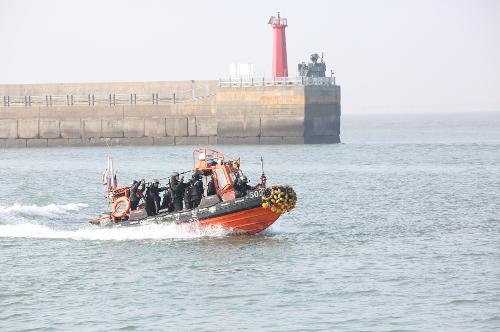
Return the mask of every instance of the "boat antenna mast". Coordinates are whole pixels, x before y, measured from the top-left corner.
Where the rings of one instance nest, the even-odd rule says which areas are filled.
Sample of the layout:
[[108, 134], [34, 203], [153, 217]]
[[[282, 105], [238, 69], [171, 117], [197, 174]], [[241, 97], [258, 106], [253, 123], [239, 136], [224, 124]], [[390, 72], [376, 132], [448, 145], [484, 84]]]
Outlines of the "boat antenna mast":
[[266, 178], [264, 170], [264, 166], [263, 157], [261, 156], [260, 160], [261, 164], [261, 168], [262, 172], [261, 177], [261, 184], [262, 188], [266, 188], [266, 182], [267, 178]]

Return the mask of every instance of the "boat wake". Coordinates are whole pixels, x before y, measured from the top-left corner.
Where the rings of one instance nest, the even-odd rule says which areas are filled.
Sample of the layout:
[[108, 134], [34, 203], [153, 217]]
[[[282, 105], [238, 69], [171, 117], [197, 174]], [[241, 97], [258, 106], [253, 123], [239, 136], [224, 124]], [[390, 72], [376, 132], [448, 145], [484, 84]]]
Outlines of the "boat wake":
[[113, 228], [100, 228], [88, 227], [75, 230], [61, 230], [43, 225], [39, 225], [31, 223], [25, 223], [21, 224], [14, 224], [0, 225], [0, 238], [25, 238], [58, 239], [87, 240], [96, 241], [119, 241], [142, 240], [186, 239], [210, 237], [222, 237], [228, 235], [230, 231], [221, 227], [202, 228], [192, 224], [160, 224], [144, 225], [135, 227]]
[[29, 238], [52, 239], [95, 240], [104, 240], [120, 241], [148, 239], [152, 240], [173, 239], [188, 239], [208, 237], [223, 237], [231, 232], [221, 227], [205, 227], [201, 228], [193, 224], [155, 224], [121, 228], [117, 227], [111, 228], [101, 228], [88, 225], [78, 229], [63, 229], [67, 224], [63, 226], [64, 219], [74, 215], [78, 211], [88, 207], [88, 204], [74, 203], [61, 205], [51, 204], [43, 206], [35, 205], [24, 205], [16, 203], [10, 206], [0, 206], [0, 238]]

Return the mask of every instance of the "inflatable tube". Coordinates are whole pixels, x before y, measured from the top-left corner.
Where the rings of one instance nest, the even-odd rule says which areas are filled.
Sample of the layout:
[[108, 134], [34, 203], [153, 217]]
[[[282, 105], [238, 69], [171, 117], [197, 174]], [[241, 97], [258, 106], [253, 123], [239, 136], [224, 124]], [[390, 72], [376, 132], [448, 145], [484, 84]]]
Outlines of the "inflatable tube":
[[[131, 206], [131, 202], [129, 198], [125, 196], [121, 196], [113, 202], [112, 207], [112, 213], [113, 217], [117, 218], [121, 218], [127, 214], [129, 213]], [[125, 205], [123, 208], [123, 203], [125, 203]]]

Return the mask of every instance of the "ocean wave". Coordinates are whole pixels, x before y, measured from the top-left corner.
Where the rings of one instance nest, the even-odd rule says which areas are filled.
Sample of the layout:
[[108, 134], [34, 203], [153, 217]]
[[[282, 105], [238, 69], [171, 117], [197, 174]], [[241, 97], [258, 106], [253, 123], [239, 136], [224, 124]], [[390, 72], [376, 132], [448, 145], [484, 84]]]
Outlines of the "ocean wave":
[[5, 214], [14, 216], [31, 217], [43, 217], [52, 218], [64, 215], [73, 212], [78, 211], [83, 208], [88, 207], [88, 204], [78, 203], [72, 203], [60, 205], [56, 204], [51, 204], [43, 206], [35, 205], [25, 205], [17, 203], [10, 206], [0, 206], [0, 214]]
[[194, 224], [157, 224], [118, 228], [97, 228], [91, 227], [74, 230], [59, 230], [47, 226], [30, 223], [17, 224], [0, 225], [0, 237], [9, 238], [25, 238], [58, 239], [87, 240], [96, 241], [118, 241], [141, 240], [185, 239], [209, 237], [221, 237], [230, 233], [230, 230], [219, 227], [200, 227]]

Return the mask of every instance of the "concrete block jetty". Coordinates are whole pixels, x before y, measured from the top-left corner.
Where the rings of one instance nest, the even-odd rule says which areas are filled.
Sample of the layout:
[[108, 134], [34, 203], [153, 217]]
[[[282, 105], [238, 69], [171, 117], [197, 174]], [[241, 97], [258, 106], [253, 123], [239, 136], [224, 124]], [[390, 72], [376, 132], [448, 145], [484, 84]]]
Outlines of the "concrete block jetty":
[[332, 77], [300, 77], [292, 78], [251, 79], [200, 81], [176, 81], [120, 83], [44, 84], [0, 85], [0, 148], [112, 145], [181, 145], [246, 144], [283, 144], [340, 143], [340, 86], [336, 85]]

